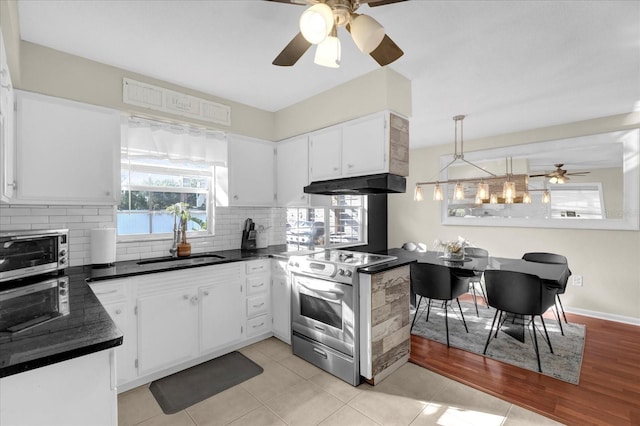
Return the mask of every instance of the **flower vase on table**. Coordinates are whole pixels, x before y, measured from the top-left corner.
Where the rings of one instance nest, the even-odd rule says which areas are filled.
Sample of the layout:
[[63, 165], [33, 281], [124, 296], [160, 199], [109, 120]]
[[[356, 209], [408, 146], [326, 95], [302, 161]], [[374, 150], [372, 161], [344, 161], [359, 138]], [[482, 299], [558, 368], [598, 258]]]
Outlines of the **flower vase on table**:
[[464, 247], [469, 246], [469, 242], [459, 236], [457, 241], [450, 241], [444, 242], [436, 239], [435, 245], [442, 247], [443, 251], [443, 258], [450, 260], [457, 260], [459, 261], [464, 260]]

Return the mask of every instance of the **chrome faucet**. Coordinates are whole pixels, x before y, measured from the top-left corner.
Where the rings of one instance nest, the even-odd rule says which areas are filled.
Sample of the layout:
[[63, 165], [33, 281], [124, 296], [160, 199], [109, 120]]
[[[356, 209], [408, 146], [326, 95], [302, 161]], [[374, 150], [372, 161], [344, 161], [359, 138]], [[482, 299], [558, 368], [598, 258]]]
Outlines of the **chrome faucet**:
[[169, 250], [173, 258], [178, 256], [177, 250], [177, 246], [180, 239], [180, 237], [181, 231], [176, 227], [174, 227], [173, 236], [173, 242], [172, 246]]

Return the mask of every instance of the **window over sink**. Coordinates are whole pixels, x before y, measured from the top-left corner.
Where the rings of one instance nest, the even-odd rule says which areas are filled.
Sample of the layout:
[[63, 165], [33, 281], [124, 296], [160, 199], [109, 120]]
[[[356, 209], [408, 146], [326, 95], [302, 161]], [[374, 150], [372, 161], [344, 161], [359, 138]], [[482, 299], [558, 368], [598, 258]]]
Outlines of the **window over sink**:
[[123, 141], [121, 153], [121, 200], [117, 210], [117, 223], [118, 235], [134, 238], [143, 238], [151, 236], [168, 236], [173, 232], [174, 222], [173, 214], [166, 208], [179, 202], [187, 204], [191, 214], [191, 219], [188, 225], [188, 232], [193, 235], [212, 233], [213, 210], [212, 206], [215, 171], [216, 167], [226, 167], [226, 138], [224, 133], [132, 117], [123, 126]]

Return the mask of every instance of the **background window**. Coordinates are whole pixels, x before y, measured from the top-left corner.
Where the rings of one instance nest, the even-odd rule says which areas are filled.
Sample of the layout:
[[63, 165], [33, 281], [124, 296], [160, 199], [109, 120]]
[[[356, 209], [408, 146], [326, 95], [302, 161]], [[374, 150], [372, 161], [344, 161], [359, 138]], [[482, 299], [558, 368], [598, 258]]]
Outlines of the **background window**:
[[331, 196], [331, 207], [293, 208], [287, 208], [287, 229], [286, 238], [289, 252], [317, 248], [334, 248], [366, 243], [365, 208], [366, 198], [362, 196], [348, 195]]

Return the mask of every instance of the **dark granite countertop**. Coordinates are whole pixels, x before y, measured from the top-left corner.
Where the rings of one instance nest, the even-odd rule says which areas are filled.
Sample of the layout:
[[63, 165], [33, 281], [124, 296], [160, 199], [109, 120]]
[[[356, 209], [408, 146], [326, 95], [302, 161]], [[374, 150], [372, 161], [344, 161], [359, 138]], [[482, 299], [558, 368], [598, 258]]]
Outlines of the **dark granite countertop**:
[[[87, 281], [91, 282], [140, 275], [211, 265], [217, 265], [234, 262], [265, 258], [279, 257], [286, 258], [287, 245], [275, 245], [264, 249], [248, 250], [230, 250], [202, 253], [195, 253], [190, 257], [172, 259], [168, 258], [166, 262], [139, 264], [140, 260], [117, 262], [113, 267], [99, 268], [94, 268], [90, 266], [84, 266]], [[217, 258], [207, 259], [203, 257], [208, 255], [219, 256], [222, 258]], [[195, 262], [188, 264], [188, 259], [193, 259]]]
[[214, 254], [223, 258], [189, 264], [167, 262], [138, 265], [138, 261], [117, 262], [114, 266], [106, 268], [94, 268], [90, 266], [68, 268], [65, 273], [69, 278], [70, 313], [22, 332], [11, 334], [0, 334], [0, 377], [4, 377], [118, 346], [123, 343], [123, 336], [86, 282], [91, 282], [210, 265], [257, 259], [278, 257], [287, 258], [286, 245], [280, 245], [256, 250], [230, 250], [211, 253], [198, 253], [193, 257], [209, 254]]
[[69, 279], [69, 294], [70, 310], [68, 314], [21, 332], [12, 334], [0, 333], [0, 377], [4, 377], [118, 346], [122, 344], [123, 336], [86, 282], [82, 268], [70, 268], [65, 272]]
[[358, 272], [366, 274], [375, 274], [410, 264], [417, 261], [417, 257], [414, 253], [398, 248], [389, 249], [375, 252], [376, 254], [387, 255], [397, 257], [397, 259], [393, 261], [358, 269]]
[[[177, 261], [137, 264], [141, 261], [128, 261], [116, 262], [112, 267], [96, 268], [89, 266], [68, 268], [65, 273], [69, 278], [70, 310], [69, 314], [20, 333], [0, 335], [0, 377], [4, 377], [118, 346], [122, 344], [123, 337], [87, 283], [93, 282], [209, 265], [214, 265], [265, 258], [285, 258], [301, 253], [287, 253], [287, 245], [279, 245], [257, 250], [229, 250], [195, 254], [190, 259], [200, 259], [190, 264], [186, 257]], [[391, 249], [379, 253], [397, 256], [397, 260], [387, 263], [360, 269], [362, 273], [373, 274], [402, 266], [416, 261], [416, 257], [401, 249]], [[207, 255], [221, 256], [221, 258], [202, 258]]]

